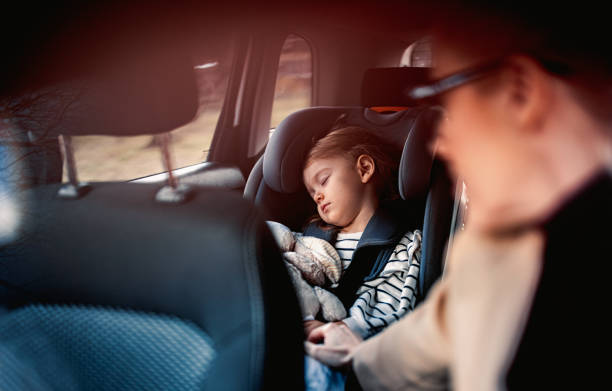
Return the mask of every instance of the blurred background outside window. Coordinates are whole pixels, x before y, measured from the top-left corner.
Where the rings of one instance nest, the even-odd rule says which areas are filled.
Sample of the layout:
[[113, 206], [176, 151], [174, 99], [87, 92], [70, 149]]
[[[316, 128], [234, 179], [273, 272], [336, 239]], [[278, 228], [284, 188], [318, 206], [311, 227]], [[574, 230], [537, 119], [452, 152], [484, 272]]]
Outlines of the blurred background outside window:
[[291, 113], [303, 108], [310, 107], [312, 103], [312, 53], [309, 44], [302, 38], [294, 34], [290, 34], [286, 39], [282, 48], [280, 57], [273, 104], [270, 128], [272, 132], [281, 121]]
[[[170, 132], [172, 161], [173, 167], [178, 168], [200, 163], [206, 160], [211, 142], [224, 100], [232, 61], [231, 48], [227, 48], [222, 53], [206, 53], [194, 56], [193, 60], [195, 77], [199, 94], [199, 107], [193, 121]], [[160, 136], [150, 135], [124, 137], [102, 136], [74, 136], [72, 140], [79, 179], [83, 181], [107, 181], [129, 180], [165, 171], [162, 162], [161, 153], [158, 145]], [[63, 181], [68, 180], [65, 168]]]

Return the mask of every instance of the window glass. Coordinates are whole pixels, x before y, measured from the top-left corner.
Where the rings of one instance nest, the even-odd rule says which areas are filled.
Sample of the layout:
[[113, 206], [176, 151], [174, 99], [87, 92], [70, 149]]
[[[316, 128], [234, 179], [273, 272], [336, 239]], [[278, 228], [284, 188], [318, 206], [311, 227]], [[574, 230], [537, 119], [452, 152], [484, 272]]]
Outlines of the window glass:
[[431, 40], [428, 38], [423, 38], [410, 45], [404, 52], [402, 57], [400, 61], [400, 66], [417, 67], [432, 67]]
[[309, 44], [302, 38], [291, 33], [286, 39], [282, 48], [279, 63], [271, 120], [271, 129], [275, 128], [282, 120], [294, 111], [311, 106], [312, 98], [312, 54]]
[[[72, 136], [72, 141], [79, 180], [87, 181], [126, 180], [137, 178], [165, 171], [159, 146], [159, 136], [150, 135], [124, 137], [104, 136]], [[231, 49], [219, 53], [195, 55], [193, 59], [194, 70], [199, 93], [199, 105], [197, 113], [193, 121], [170, 132], [170, 149], [173, 168], [178, 168], [202, 162], [206, 160], [214, 132], [224, 100], [231, 63]], [[66, 170], [64, 170], [64, 181], [68, 180]]]

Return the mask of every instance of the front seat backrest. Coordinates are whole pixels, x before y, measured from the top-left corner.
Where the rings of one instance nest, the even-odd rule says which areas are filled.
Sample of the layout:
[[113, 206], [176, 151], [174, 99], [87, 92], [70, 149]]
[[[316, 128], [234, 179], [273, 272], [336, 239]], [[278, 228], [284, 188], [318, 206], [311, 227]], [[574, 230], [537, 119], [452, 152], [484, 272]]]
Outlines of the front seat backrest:
[[0, 343], [13, 367], [24, 366], [53, 389], [207, 389], [250, 390], [290, 384], [297, 390], [301, 385], [302, 359], [300, 315], [286, 271], [266, 226], [251, 205], [233, 192], [211, 191], [196, 192], [188, 203], [177, 205], [159, 205], [154, 199], [158, 185], [124, 183], [96, 186], [81, 200], [67, 201], [56, 197], [57, 185], [38, 188], [26, 195], [32, 202], [18, 242], [2, 247], [0, 302], [11, 311], [0, 316]]
[[[231, 192], [208, 190], [194, 186], [174, 203], [172, 197], [160, 197], [160, 185], [139, 183], [78, 183], [74, 168], [68, 175], [74, 179], [72, 187], [56, 185], [37, 186], [22, 192], [14, 188], [14, 214], [19, 218], [12, 235], [3, 235], [0, 251], [0, 389], [121, 390], [163, 390], [172, 389], [215, 390], [303, 389], [303, 329], [294, 290], [267, 226], [252, 205]], [[23, 113], [14, 113], [15, 131], [30, 132], [36, 137], [64, 135], [65, 159], [70, 162], [70, 135], [110, 134], [117, 135], [165, 133], [193, 119], [197, 105], [192, 64], [183, 56], [146, 56], [149, 47], [140, 49], [137, 56], [121, 59], [111, 54], [105, 63], [115, 65], [84, 72], [79, 80], [66, 80], [40, 88], [45, 98], [23, 108]], [[13, 179], [2, 177], [0, 183]]]

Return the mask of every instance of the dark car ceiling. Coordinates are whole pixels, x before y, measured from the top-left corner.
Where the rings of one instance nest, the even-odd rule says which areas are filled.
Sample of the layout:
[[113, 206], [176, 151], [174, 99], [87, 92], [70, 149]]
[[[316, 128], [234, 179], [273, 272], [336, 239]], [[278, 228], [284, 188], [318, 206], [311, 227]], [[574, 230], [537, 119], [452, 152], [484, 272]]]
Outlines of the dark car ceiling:
[[254, 2], [238, 1], [216, 2], [130, 2], [102, 2], [52, 2], [46, 3], [22, 2], [7, 6], [4, 16], [9, 15], [11, 23], [2, 24], [2, 36], [6, 37], [2, 62], [0, 66], [2, 91], [26, 84], [30, 85], [57, 78], [99, 65], [97, 56], [113, 47], [117, 50], [129, 50], [141, 44], [158, 45], [189, 45], [215, 35], [211, 31], [241, 29], [245, 31], [283, 26], [298, 27], [306, 31], [310, 29], [325, 33], [328, 28], [331, 34], [339, 29], [345, 30], [357, 36], [363, 35], [382, 40], [387, 36], [410, 42], [417, 38], [420, 32], [428, 24], [428, 17], [419, 16], [419, 7], [408, 1], [367, 2], [353, 1], [327, 2], [308, 2], [298, 6], [289, 2]]

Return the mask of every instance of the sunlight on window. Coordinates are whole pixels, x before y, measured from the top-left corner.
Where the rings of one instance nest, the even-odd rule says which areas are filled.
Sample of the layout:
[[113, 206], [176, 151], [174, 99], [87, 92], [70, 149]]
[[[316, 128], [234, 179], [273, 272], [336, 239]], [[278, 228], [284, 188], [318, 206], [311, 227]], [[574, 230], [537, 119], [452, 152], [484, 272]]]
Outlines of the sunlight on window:
[[[206, 160], [224, 100], [231, 66], [231, 52], [228, 48], [225, 52], [194, 54], [194, 70], [198, 91], [199, 106], [195, 118], [190, 122], [170, 132], [170, 149], [173, 168], [179, 168], [199, 163]], [[85, 181], [106, 181], [129, 180], [165, 171], [159, 146], [159, 136], [151, 135], [120, 137], [93, 135], [95, 136], [73, 136], [72, 140], [79, 179]], [[64, 169], [64, 182], [68, 179]]]
[[311, 106], [312, 98], [312, 55], [310, 47], [304, 39], [291, 33], [286, 39], [281, 52], [275, 90], [274, 100], [271, 121], [271, 128], [273, 129], [286, 117], [294, 111]]
[[415, 42], [408, 47], [404, 52], [401, 58], [399, 66], [414, 67], [432, 67], [431, 40], [428, 38], [424, 38]]
[[194, 69], [198, 70], [211, 68], [217, 66], [218, 64], [218, 62], [216, 61], [214, 62], [212, 62], [200, 65], [195, 66]]
[[5, 186], [0, 182], [0, 245], [7, 243], [14, 239], [17, 233], [17, 229], [20, 221], [19, 209], [16, 201]]

